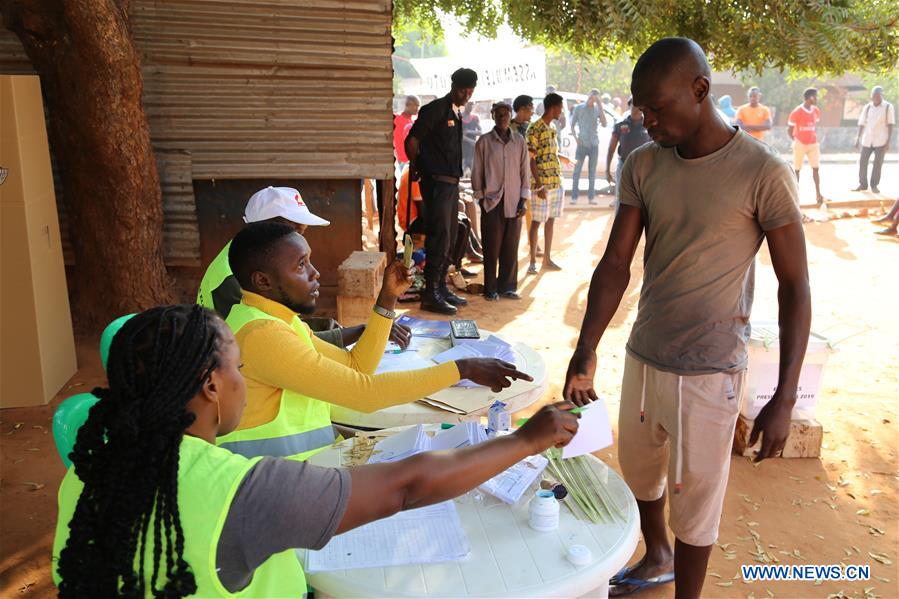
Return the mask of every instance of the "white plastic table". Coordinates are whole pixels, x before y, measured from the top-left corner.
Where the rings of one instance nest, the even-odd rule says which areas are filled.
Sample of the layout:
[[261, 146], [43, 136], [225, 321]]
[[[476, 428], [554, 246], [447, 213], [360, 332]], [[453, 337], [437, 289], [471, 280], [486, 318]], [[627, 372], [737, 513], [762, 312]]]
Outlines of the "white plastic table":
[[[486, 387], [467, 388], [453, 387], [431, 394], [427, 397], [440, 401], [450, 400], [455, 397], [483, 396], [490, 404], [497, 400], [507, 403], [507, 410], [514, 413], [529, 406], [541, 398], [547, 387], [546, 364], [541, 355], [524, 343], [510, 342], [515, 353], [517, 369], [533, 377], [534, 382], [514, 381], [510, 387], [496, 394]], [[331, 418], [334, 423], [362, 429], [380, 429], [419, 424], [440, 423], [455, 423], [476, 419], [487, 415], [488, 408], [464, 415], [456, 414], [420, 403], [412, 402], [383, 409], [373, 413], [365, 413], [334, 405], [331, 408]], [[420, 339], [421, 345], [418, 351], [421, 356], [428, 359], [450, 348], [450, 339]], [[480, 330], [481, 339], [495, 333]]]
[[[465, 496], [456, 500], [456, 506], [471, 549], [470, 555], [461, 562], [358, 569], [307, 574], [307, 579], [318, 595], [337, 597], [578, 597], [607, 598], [609, 578], [627, 563], [637, 546], [639, 534], [639, 515], [634, 497], [618, 474], [593, 457], [607, 483], [609, 493], [623, 509], [624, 522], [596, 525], [576, 519], [565, 505], [561, 505], [559, 529], [541, 534], [528, 526], [527, 501], [512, 507], [491, 498], [481, 503]], [[354, 443], [351, 439], [313, 457], [309, 462], [329, 466], [343, 466]], [[573, 544], [585, 545], [592, 551], [592, 562], [586, 566], [575, 566], [566, 559], [566, 549]], [[300, 550], [300, 560], [304, 561], [304, 552]]]

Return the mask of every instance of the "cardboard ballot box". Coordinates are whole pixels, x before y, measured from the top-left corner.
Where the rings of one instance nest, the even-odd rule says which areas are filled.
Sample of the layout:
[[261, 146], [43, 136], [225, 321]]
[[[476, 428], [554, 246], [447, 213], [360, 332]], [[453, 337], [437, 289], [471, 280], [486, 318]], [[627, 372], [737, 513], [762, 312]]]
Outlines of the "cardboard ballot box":
[[76, 357], [55, 197], [39, 80], [37, 76], [3, 75], [0, 79], [0, 221], [0, 408], [46, 405], [76, 371]]

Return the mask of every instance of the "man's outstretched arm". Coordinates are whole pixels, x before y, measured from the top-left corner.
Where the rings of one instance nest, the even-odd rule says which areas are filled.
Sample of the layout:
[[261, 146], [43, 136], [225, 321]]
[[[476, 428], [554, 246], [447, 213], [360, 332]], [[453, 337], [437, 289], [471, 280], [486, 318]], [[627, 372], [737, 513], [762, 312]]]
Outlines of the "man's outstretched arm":
[[614, 221], [605, 253], [594, 271], [589, 289], [587, 306], [575, 352], [570, 361], [563, 390], [564, 397], [578, 405], [585, 405], [597, 398], [593, 383], [596, 366], [596, 348], [601, 337], [618, 307], [630, 280], [630, 267], [643, 230], [642, 209], [633, 206], [621, 205]]
[[788, 437], [792, 410], [795, 404], [800, 373], [808, 341], [811, 318], [811, 301], [803, 224], [797, 222], [765, 232], [774, 270], [778, 280], [780, 362], [777, 388], [772, 398], [763, 408], [755, 420], [749, 443], [754, 445], [760, 434], [762, 438], [762, 445], [755, 461], [776, 456], [783, 448]]

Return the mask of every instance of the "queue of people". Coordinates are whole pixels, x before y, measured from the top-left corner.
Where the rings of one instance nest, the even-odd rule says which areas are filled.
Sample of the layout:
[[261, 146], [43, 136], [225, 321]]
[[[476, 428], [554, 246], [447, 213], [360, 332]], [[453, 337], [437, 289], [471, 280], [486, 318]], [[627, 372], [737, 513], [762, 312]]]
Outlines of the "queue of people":
[[[451, 316], [468, 303], [466, 299], [452, 292], [446, 283], [450, 265], [461, 271], [460, 244], [476, 240], [458, 232], [459, 181], [469, 174], [473, 196], [478, 205], [484, 269], [484, 295], [487, 300], [522, 299], [517, 289], [518, 248], [523, 220], [530, 258], [527, 273], [531, 275], [563, 268], [552, 257], [555, 223], [563, 214], [564, 192], [559, 145], [560, 128], [565, 122], [564, 99], [550, 86], [535, 111], [533, 96], [519, 95], [512, 103], [498, 102], [491, 107], [495, 127], [482, 133], [479, 119], [473, 114], [471, 98], [477, 83], [477, 73], [464, 67], [452, 74], [450, 93], [418, 109], [417, 97], [412, 108], [408, 97], [405, 110], [397, 116], [394, 143], [400, 170], [399, 217], [402, 230], [413, 231], [412, 212], [422, 217], [414, 232], [425, 234], [425, 288], [421, 295], [421, 309]], [[589, 204], [595, 204], [595, 179], [599, 140], [598, 127], [607, 125], [606, 115], [615, 109], [611, 98], [594, 89], [583, 104], [576, 106], [571, 116], [573, 134], [578, 144], [572, 203], [577, 201], [580, 172], [587, 161]], [[622, 161], [641, 129], [640, 121], [632, 121], [622, 130], [627, 140], [618, 155]], [[416, 109], [419, 115], [410, 127], [407, 121]], [[543, 228], [543, 248], [539, 241], [541, 224]], [[469, 212], [467, 221], [474, 222], [477, 217]], [[418, 194], [410, 193], [411, 186], [415, 184]], [[536, 258], [542, 258], [539, 270]], [[404, 169], [408, 159], [408, 176]]]

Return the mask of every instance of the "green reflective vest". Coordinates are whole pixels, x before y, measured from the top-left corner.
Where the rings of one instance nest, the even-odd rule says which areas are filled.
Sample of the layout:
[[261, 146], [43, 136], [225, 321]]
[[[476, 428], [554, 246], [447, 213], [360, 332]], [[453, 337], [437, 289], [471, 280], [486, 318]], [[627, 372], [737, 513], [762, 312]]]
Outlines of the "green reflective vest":
[[201, 281], [199, 289], [196, 303], [211, 310], [215, 310], [212, 294], [232, 273], [229, 262], [228, 257], [231, 242], [228, 243], [213, 260], [208, 267]]
[[[336, 440], [330, 417], [330, 404], [284, 388], [281, 393], [279, 410], [275, 419], [259, 426], [235, 431], [217, 439], [217, 444], [245, 457], [271, 456], [303, 460], [329, 446]], [[253, 320], [265, 319], [284, 322], [257, 308], [241, 303], [233, 307], [226, 321], [235, 334]], [[290, 326], [305, 344], [312, 344], [308, 330], [295, 315]]]
[[[196, 580], [198, 597], [303, 597], [306, 592], [305, 576], [295, 550], [289, 549], [268, 558], [253, 574], [251, 583], [236, 594], [229, 593], [219, 580], [215, 560], [219, 539], [235, 493], [247, 473], [259, 459], [248, 459], [214, 446], [200, 439], [184, 435], [180, 448], [178, 479], [178, 506], [185, 537], [184, 556]], [[53, 550], [53, 578], [57, 585], [60, 580], [56, 567], [59, 556], [69, 537], [69, 524], [83, 488], [72, 467], [68, 469], [59, 490], [59, 513]], [[149, 527], [145, 569], [148, 587], [152, 569], [153, 541], [153, 526]], [[164, 554], [160, 568], [164, 568]], [[138, 569], [135, 555], [135, 572]]]

